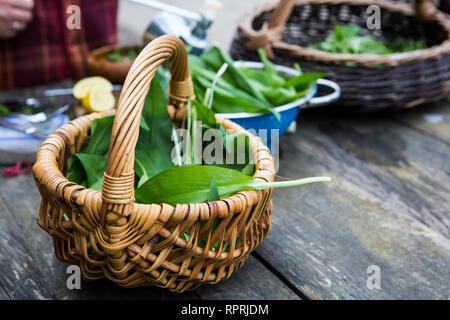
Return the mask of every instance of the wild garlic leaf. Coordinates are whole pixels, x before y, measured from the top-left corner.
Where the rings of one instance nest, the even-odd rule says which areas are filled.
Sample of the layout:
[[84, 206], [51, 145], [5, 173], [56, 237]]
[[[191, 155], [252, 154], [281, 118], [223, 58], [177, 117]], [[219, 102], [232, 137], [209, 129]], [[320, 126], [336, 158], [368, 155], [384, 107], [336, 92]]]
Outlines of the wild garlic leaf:
[[167, 99], [157, 79], [153, 79], [144, 104], [143, 113], [143, 117], [150, 130], [141, 128], [137, 145], [135, 149], [135, 169], [137, 174], [140, 179], [138, 185], [140, 185], [148, 179], [164, 170], [174, 167], [171, 157], [171, 153], [174, 146], [172, 139], [172, 132], [173, 124], [167, 110]]
[[276, 69], [275, 64], [274, 64], [268, 59], [266, 54], [264, 50], [261, 48], [260, 47], [257, 51], [258, 54], [264, 66], [264, 71], [271, 74], [276, 75], [278, 74], [278, 71]]
[[140, 203], [167, 203], [173, 205], [185, 203], [198, 203], [208, 201], [211, 187], [211, 180], [215, 178], [220, 197], [243, 190], [247, 190], [256, 189], [250, 186], [253, 180], [252, 178], [236, 170], [212, 166], [188, 165], [190, 166], [176, 167], [162, 172], [146, 181], [143, 185], [136, 189], [135, 194], [136, 201]]
[[68, 168], [66, 176], [68, 180], [82, 186], [87, 186], [87, 182], [86, 180], [87, 178], [86, 173], [82, 164], [79, 160], [75, 155], [72, 155], [69, 159], [68, 164]]
[[[214, 99], [212, 105], [212, 110], [216, 111], [217, 107], [218, 100], [225, 98], [235, 101], [235, 104], [241, 105], [242, 108], [252, 110], [266, 110], [266, 112], [272, 112], [272, 106], [266, 99], [262, 100], [253, 96], [242, 90], [233, 87], [228, 84], [221, 79], [217, 84], [215, 90]], [[194, 77], [195, 79], [195, 83], [200, 86], [205, 90], [212, 86], [212, 79], [214, 78], [214, 74], [206, 71], [202, 71], [201, 73], [195, 73]], [[231, 107], [232, 105], [228, 106]]]
[[359, 35], [361, 28], [355, 24], [350, 24], [344, 25], [336, 24], [333, 31], [330, 33], [324, 41], [311, 45], [308, 47], [327, 52], [346, 54], [373, 54], [382, 55], [386, 54], [407, 52], [426, 48], [426, 43], [422, 40], [417, 40], [409, 38], [399, 37], [392, 40], [380, 41], [372, 35]]
[[320, 73], [303, 73], [287, 80], [286, 82], [286, 86], [294, 87], [298, 90], [302, 90], [311, 87], [309, 86], [318, 80], [318, 79], [322, 78], [326, 74]]
[[87, 146], [82, 153], [95, 154], [104, 154], [108, 151], [110, 142], [111, 134], [114, 118], [114, 114], [93, 120], [91, 126], [91, 133], [89, 142]]
[[209, 128], [218, 128], [219, 125], [216, 120], [214, 112], [198, 100], [194, 100], [192, 105], [196, 108], [197, 112], [197, 121], [201, 121], [204, 127]]
[[82, 153], [78, 153], [73, 156], [78, 159], [82, 165], [86, 174], [86, 180], [88, 189], [93, 185], [100, 179], [102, 178], [106, 167], [107, 161], [107, 155], [102, 155]]
[[319, 182], [326, 182], [330, 181], [330, 177], [314, 177], [296, 180], [273, 182], [258, 181], [247, 175], [239, 171], [231, 169], [214, 166], [188, 165], [189, 166], [177, 167], [166, 170], [146, 181], [145, 183], [135, 190], [135, 198], [138, 203], [156, 204], [165, 203], [172, 205], [187, 203], [199, 203], [208, 201], [210, 194], [212, 178], [215, 178], [219, 196], [221, 199], [240, 191], [249, 190], [260, 190], [271, 188], [290, 187]]
[[253, 175], [255, 171], [255, 165], [252, 163], [247, 164], [241, 171], [244, 174], [249, 176], [253, 176]]
[[262, 101], [266, 101], [265, 100], [264, 96], [252, 85], [247, 77], [239, 68], [234, 65], [234, 61], [227, 53], [215, 46], [209, 50], [201, 55], [201, 57], [206, 63], [210, 65], [214, 68], [213, 72], [216, 73], [221, 67], [226, 62], [229, 66], [225, 72], [222, 76], [223, 79], [230, 83], [235, 87], [248, 93], [252, 96]]
[[[272, 113], [275, 117], [279, 118], [281, 116], [279, 114], [271, 105], [267, 106], [260, 105], [260, 102], [251, 97], [243, 98], [232, 94], [224, 90], [219, 87], [216, 87], [214, 98], [212, 105], [212, 110], [216, 113], [236, 113], [240, 112], [257, 113]], [[198, 89], [202, 87], [202, 81], [206, 81], [208, 80], [199, 78], [197, 74], [193, 74], [192, 76], [194, 84], [197, 88], [195, 92], [196, 92], [196, 96], [201, 100], [204, 95], [204, 90]]]
[[220, 200], [220, 198], [218, 189], [215, 177], [213, 177], [211, 181], [209, 194], [208, 199], [208, 201], [213, 201]]

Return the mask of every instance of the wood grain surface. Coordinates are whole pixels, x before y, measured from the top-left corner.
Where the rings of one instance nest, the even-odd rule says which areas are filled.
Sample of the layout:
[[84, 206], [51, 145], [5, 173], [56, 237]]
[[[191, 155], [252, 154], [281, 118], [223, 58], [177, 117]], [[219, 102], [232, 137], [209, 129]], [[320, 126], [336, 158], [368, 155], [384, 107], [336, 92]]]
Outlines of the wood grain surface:
[[[300, 114], [297, 134], [284, 137], [281, 144], [282, 156], [278, 175], [291, 178], [315, 175], [330, 175], [333, 180], [330, 184], [276, 190], [274, 196], [273, 228], [270, 235], [257, 250], [257, 254], [309, 298], [348, 299], [448, 299], [450, 295], [450, 279], [448, 270], [450, 266], [450, 160], [450, 146], [444, 130], [450, 124], [449, 103], [438, 106], [426, 106], [400, 114], [386, 115], [364, 115], [342, 114], [341, 110], [319, 110]], [[369, 289], [366, 284], [368, 277], [367, 268], [372, 265], [379, 266], [381, 274], [381, 289]], [[424, 118], [430, 113], [442, 116], [442, 121], [434, 125]]]

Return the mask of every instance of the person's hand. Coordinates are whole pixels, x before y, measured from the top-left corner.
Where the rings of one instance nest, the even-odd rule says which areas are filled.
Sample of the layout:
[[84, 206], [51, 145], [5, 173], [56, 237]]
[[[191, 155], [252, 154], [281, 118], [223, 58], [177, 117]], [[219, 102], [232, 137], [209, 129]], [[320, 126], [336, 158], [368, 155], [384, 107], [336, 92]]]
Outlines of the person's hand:
[[26, 28], [27, 24], [31, 21], [32, 17], [32, 11], [34, 4], [34, 0], [0, 0], [0, 39], [6, 39], [14, 37], [19, 32]]

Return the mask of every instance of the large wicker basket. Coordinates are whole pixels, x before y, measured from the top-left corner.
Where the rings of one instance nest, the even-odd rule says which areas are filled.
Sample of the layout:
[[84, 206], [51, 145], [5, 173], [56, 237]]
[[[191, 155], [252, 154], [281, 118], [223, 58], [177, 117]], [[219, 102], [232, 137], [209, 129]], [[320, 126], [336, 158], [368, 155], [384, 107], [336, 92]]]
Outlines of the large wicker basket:
[[[134, 149], [138, 139], [140, 117], [145, 97], [156, 70], [165, 60], [171, 58], [172, 77], [170, 82], [169, 99], [170, 109], [181, 108], [187, 101], [190, 83], [185, 46], [177, 37], [163, 36], [152, 41], [140, 54], [128, 74], [119, 100], [112, 133], [107, 167], [101, 192], [83, 187], [67, 180], [65, 175], [70, 155], [82, 150], [89, 138], [90, 125], [93, 120], [106, 114], [93, 114], [81, 117], [62, 127], [48, 137], [39, 150], [33, 171], [37, 186], [42, 196], [38, 224], [53, 237], [55, 253], [60, 260], [80, 266], [83, 278], [89, 280], [106, 277], [118, 285], [128, 287], [155, 285], [179, 292], [194, 289], [204, 283], [213, 284], [230, 277], [232, 273], [241, 267], [250, 254], [269, 232], [272, 207], [272, 190], [239, 192], [223, 200], [205, 203], [179, 204], [174, 207], [167, 204], [134, 204]], [[273, 160], [267, 148], [261, 140], [231, 121], [218, 119], [225, 128], [233, 133], [244, 133], [249, 136], [256, 168], [254, 179], [261, 181], [274, 181]], [[205, 247], [200, 247], [198, 242], [206, 237], [207, 243]], [[187, 231], [190, 235], [187, 243], [181, 236]], [[63, 220], [63, 214], [68, 215], [69, 221]], [[218, 240], [217, 250], [212, 249]], [[229, 243], [224, 250], [224, 242]]]
[[[307, 71], [321, 70], [329, 73], [329, 77], [343, 88], [339, 104], [367, 111], [376, 111], [388, 108], [406, 108], [429, 102], [436, 102], [448, 97], [450, 90], [450, 16], [435, 9], [428, 0], [416, 0], [416, 10], [406, 3], [388, 1], [366, 0], [282, 0], [278, 3], [267, 4], [253, 11], [242, 19], [231, 47], [231, 54], [235, 59], [248, 60], [259, 60], [255, 50], [258, 46], [264, 48], [269, 56], [278, 64], [291, 65], [297, 62]], [[391, 39], [398, 36], [425, 38], [429, 48], [401, 54], [379, 55], [353, 55], [329, 53], [307, 47], [312, 44], [317, 43], [325, 39], [336, 23], [355, 23], [361, 26], [361, 30], [367, 34], [372, 34], [379, 39]], [[375, 4], [381, 8], [381, 29], [369, 30], [366, 25], [368, 7]]]

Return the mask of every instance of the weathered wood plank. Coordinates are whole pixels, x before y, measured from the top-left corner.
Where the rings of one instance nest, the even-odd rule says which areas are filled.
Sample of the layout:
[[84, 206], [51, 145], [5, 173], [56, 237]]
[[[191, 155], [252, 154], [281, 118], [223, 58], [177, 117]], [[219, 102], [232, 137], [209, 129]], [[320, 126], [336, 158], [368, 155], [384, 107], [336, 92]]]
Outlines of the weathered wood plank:
[[[352, 119], [358, 122], [351, 127], [351, 122], [321, 124], [317, 130], [312, 132], [306, 132], [304, 138], [309, 142], [315, 139], [316, 143], [307, 143], [299, 146], [300, 150], [304, 151], [308, 150], [317, 160], [330, 168], [334, 172], [351, 181], [367, 191], [394, 204], [401, 206], [410, 214], [430, 227], [448, 236], [450, 225], [450, 216], [443, 213], [450, 212], [450, 205], [448, 197], [450, 190], [450, 163], [447, 158], [450, 153], [450, 146], [401, 125], [382, 119]], [[315, 152], [315, 144], [319, 144], [325, 152]], [[366, 177], [366, 181], [362, 180], [361, 175]]]
[[66, 271], [68, 265], [57, 260], [54, 256], [51, 238], [35, 224], [35, 220], [38, 215], [40, 196], [35, 186], [31, 174], [8, 179], [0, 177], [0, 269], [0, 299], [6, 298], [19, 299], [169, 299], [297, 299], [299, 297], [251, 255], [244, 266], [234, 274], [231, 278], [216, 285], [207, 285], [193, 292], [178, 294], [159, 288], [144, 288], [128, 289], [118, 287], [106, 280], [91, 282], [83, 281], [80, 290], [69, 290], [66, 285], [67, 276]]
[[[196, 292], [202, 299], [227, 300], [225, 299], [238, 300], [263, 300], [267, 299], [276, 300], [299, 300], [298, 296], [277, 278], [274, 279], [274, 275], [257, 260], [251, 255], [242, 268], [232, 275], [231, 278], [215, 286], [204, 286], [199, 288]], [[235, 284], [239, 282], [239, 287]]]
[[[30, 250], [29, 245], [26, 241], [34, 241], [28, 232], [18, 227], [14, 220], [13, 216], [2, 198], [0, 198], [0, 264], [2, 271], [0, 274], [0, 283], [11, 299], [36, 299], [50, 297], [52, 293], [45, 288], [45, 283], [43, 276], [47, 271], [49, 276], [48, 282], [51, 283], [54, 279], [52, 270], [46, 268], [47, 264], [41, 264], [38, 260], [33, 258], [33, 250]], [[41, 243], [39, 238], [36, 239], [36, 247], [39, 249]]]
[[439, 138], [448, 143], [450, 143], [450, 97], [448, 100], [440, 103], [432, 104], [421, 106], [393, 115], [393, 118], [411, 127], [435, 137]]
[[7, 294], [5, 289], [2, 287], [0, 287], [0, 300], [10, 300], [10, 298]]
[[[318, 175], [331, 175], [333, 183], [305, 187], [276, 190], [274, 197], [273, 227], [271, 233], [257, 250], [258, 254], [309, 297], [314, 298], [348, 299], [357, 298], [402, 298], [447, 299], [450, 289], [448, 270], [450, 263], [449, 217], [450, 207], [450, 178], [449, 146], [443, 142], [422, 134], [400, 124], [375, 116], [340, 116], [336, 113], [323, 114], [323, 110], [301, 115], [299, 131], [294, 135], [284, 137], [281, 145], [283, 154], [278, 175], [291, 178]], [[381, 271], [381, 290], [371, 290], [365, 285], [368, 277], [366, 270], [371, 265], [378, 265]]]

